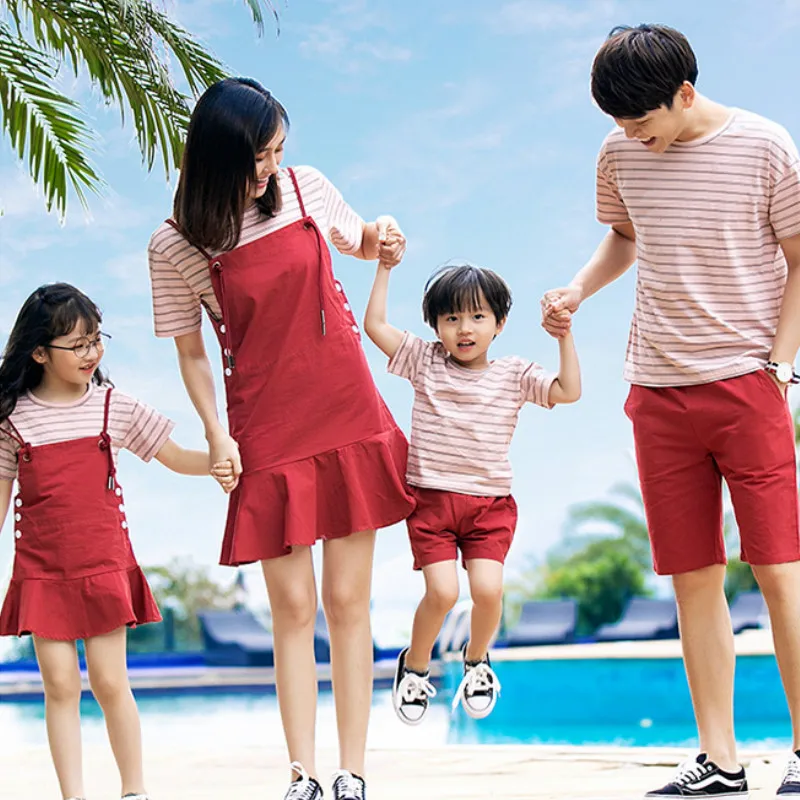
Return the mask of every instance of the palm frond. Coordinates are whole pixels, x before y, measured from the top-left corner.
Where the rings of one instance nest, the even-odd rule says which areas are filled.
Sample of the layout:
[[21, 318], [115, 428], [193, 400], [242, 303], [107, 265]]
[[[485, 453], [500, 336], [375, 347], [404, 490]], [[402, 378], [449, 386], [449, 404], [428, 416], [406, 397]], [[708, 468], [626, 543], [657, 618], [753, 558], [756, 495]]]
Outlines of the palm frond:
[[77, 113], [78, 104], [52, 88], [58, 68], [54, 61], [17, 37], [8, 25], [0, 19], [0, 108], [3, 129], [20, 160], [26, 162], [30, 176], [43, 187], [47, 210], [51, 210], [54, 205], [63, 219], [66, 210], [67, 188], [71, 184], [82, 205], [86, 205], [85, 189], [97, 191], [102, 181], [84, 154], [91, 142], [91, 133]]

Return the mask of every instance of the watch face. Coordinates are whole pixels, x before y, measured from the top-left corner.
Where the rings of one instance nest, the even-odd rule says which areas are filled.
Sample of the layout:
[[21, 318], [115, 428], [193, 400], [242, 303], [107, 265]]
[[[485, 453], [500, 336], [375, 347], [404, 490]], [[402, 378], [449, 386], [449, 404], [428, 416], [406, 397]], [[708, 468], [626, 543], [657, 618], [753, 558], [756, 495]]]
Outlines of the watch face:
[[775, 373], [778, 380], [782, 383], [788, 383], [792, 380], [793, 374], [793, 369], [792, 365], [785, 363], [778, 363]]

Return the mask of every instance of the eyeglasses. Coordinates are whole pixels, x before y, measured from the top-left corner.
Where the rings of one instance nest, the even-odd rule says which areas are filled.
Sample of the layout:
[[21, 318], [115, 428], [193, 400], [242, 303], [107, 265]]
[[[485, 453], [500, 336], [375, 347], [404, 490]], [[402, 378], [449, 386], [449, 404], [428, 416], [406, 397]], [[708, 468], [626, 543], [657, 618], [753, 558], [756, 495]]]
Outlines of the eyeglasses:
[[99, 353], [103, 352], [105, 348], [105, 340], [109, 340], [113, 337], [104, 332], [100, 332], [96, 338], [92, 340], [84, 340], [72, 346], [61, 346], [50, 344], [45, 346], [50, 349], [56, 349], [68, 351], [72, 351], [77, 358], [81, 359], [87, 357], [94, 348]]

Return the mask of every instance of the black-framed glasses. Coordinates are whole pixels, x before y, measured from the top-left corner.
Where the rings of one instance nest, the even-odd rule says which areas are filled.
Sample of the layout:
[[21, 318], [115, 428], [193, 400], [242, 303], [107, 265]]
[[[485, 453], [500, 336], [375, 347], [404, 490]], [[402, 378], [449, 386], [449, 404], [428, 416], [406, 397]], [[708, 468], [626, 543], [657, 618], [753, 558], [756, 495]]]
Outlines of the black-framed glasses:
[[61, 346], [50, 344], [45, 346], [50, 349], [56, 349], [68, 351], [72, 351], [77, 358], [81, 359], [87, 357], [94, 348], [98, 353], [102, 353], [105, 349], [106, 341], [112, 339], [111, 335], [101, 331], [96, 338], [82, 341], [72, 346]]

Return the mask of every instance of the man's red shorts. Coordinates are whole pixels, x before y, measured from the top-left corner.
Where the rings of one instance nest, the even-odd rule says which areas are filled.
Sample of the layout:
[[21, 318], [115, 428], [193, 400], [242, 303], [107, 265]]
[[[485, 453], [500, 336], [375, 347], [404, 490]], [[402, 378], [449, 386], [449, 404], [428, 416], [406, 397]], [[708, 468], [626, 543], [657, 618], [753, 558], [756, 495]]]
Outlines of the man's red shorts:
[[743, 376], [695, 386], [664, 388], [632, 386], [624, 410], [633, 423], [637, 460], [656, 573], [679, 574], [726, 562], [722, 520], [722, 477], [728, 485], [741, 539], [741, 559], [753, 565], [767, 565], [800, 560], [800, 532], [798, 520], [798, 493], [794, 427], [787, 400], [771, 377], [763, 369]]
[[463, 563], [473, 559], [488, 559], [504, 563], [513, 538], [517, 520], [517, 507], [512, 495], [498, 497], [476, 496], [411, 486], [410, 490], [416, 501], [416, 508], [406, 521], [414, 560], [414, 569], [418, 570], [433, 563], [457, 559], [460, 549]]

